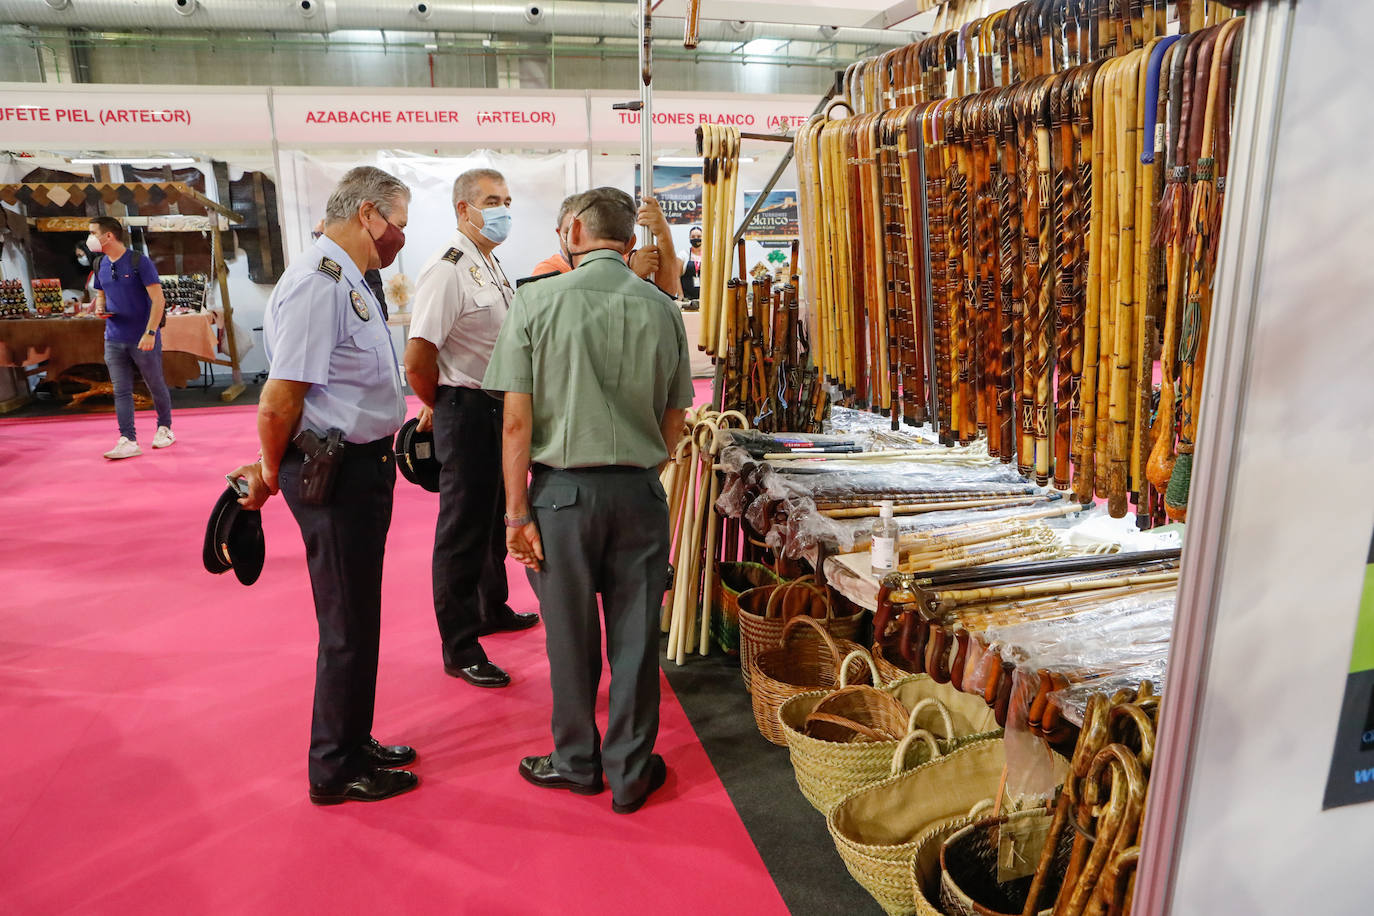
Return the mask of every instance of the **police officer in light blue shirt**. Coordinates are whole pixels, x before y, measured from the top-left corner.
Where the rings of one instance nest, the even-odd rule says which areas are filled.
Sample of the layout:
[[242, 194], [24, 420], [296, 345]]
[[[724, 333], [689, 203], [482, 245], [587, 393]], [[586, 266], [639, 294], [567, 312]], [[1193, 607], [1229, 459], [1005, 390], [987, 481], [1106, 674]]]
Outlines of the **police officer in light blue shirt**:
[[303, 534], [319, 629], [317, 669], [309, 762], [310, 800], [316, 804], [380, 800], [415, 788], [419, 778], [401, 767], [417, 759], [411, 747], [382, 745], [371, 736], [378, 659], [382, 568], [396, 473], [392, 441], [405, 416], [398, 365], [383, 314], [362, 274], [390, 265], [404, 244], [410, 192], [405, 184], [380, 169], [359, 166], [345, 175], [327, 202], [324, 234], [286, 270], [271, 296], [264, 321], [264, 341], [271, 368], [259, 401], [260, 460], [229, 475], [247, 480], [249, 492], [239, 503], [255, 510], [280, 489]]

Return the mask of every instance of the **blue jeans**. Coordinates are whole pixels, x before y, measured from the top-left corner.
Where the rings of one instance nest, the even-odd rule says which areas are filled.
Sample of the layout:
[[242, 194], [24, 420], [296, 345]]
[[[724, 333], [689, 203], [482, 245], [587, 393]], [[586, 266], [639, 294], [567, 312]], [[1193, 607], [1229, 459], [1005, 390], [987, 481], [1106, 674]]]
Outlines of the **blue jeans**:
[[137, 345], [106, 339], [105, 344], [105, 359], [113, 386], [117, 420], [120, 434], [132, 441], [136, 441], [135, 412], [133, 397], [133, 371], [136, 366], [153, 398], [159, 426], [171, 427], [171, 411], [170, 394], [163, 374], [161, 337], [159, 333], [152, 351], [141, 351]]

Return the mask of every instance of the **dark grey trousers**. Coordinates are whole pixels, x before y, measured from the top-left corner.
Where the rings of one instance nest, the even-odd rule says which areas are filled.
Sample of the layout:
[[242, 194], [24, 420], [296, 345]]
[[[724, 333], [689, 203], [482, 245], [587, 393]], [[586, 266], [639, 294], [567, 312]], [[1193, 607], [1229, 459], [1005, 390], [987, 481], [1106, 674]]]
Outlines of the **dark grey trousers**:
[[[530, 500], [540, 531], [545, 557], [542, 571], [530, 573], [545, 625], [553, 699], [554, 766], [562, 776], [589, 785], [602, 770], [617, 802], [633, 802], [648, 789], [649, 762], [658, 732], [660, 691], [658, 662], [659, 618], [669, 559], [668, 503], [655, 469], [605, 468], [567, 470], [535, 468]], [[595, 709], [602, 662], [601, 619], [604, 613], [606, 652], [611, 670], [608, 725], [603, 742], [596, 726]]]
[[391, 519], [396, 468], [389, 437], [366, 445], [348, 445], [339, 468], [332, 503], [320, 507], [299, 502], [303, 452], [290, 446], [282, 460], [279, 479], [281, 492], [302, 531], [318, 623], [319, 637], [309, 760], [309, 779], [312, 784], [329, 785], [356, 775], [371, 766], [362, 749], [371, 736], [378, 664], [382, 570], [386, 539]]

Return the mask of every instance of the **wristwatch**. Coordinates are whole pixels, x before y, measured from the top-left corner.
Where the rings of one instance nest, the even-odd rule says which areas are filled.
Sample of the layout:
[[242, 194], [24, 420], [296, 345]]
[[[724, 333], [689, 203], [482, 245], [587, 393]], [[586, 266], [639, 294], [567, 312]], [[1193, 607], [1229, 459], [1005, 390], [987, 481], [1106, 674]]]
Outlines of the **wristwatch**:
[[516, 517], [512, 517], [507, 514], [504, 518], [505, 527], [514, 529], [523, 527], [531, 522], [531, 518], [527, 515]]
[[156, 336], [156, 330], [145, 330], [145, 336]]

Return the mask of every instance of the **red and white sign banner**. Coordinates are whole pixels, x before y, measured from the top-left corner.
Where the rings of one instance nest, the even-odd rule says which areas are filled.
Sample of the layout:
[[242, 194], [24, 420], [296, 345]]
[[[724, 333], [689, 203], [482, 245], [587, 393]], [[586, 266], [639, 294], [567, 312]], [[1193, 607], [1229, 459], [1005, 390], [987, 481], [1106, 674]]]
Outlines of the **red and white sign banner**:
[[548, 94], [458, 95], [450, 93], [328, 94], [307, 91], [275, 90], [272, 97], [278, 143], [288, 147], [317, 146], [402, 146], [409, 143], [462, 144], [482, 147], [519, 144], [543, 148], [587, 141], [586, 102], [583, 94]]
[[87, 150], [241, 148], [264, 148], [270, 145], [272, 135], [266, 97], [262, 91], [226, 92], [203, 90], [193, 93], [83, 84], [78, 92], [70, 85], [54, 87], [7, 84], [0, 88], [0, 136], [7, 148], [42, 147], [68, 147]]
[[[708, 97], [656, 92], [653, 99], [654, 145], [658, 148], [676, 149], [694, 146], [696, 129], [702, 125], [713, 124], [737, 127], [742, 131], [762, 133], [783, 133], [804, 124], [815, 109], [816, 101], [813, 97], [745, 95]], [[639, 143], [640, 113], [612, 107], [625, 98], [606, 94], [592, 94], [591, 99], [592, 133], [596, 143], [635, 145]]]

